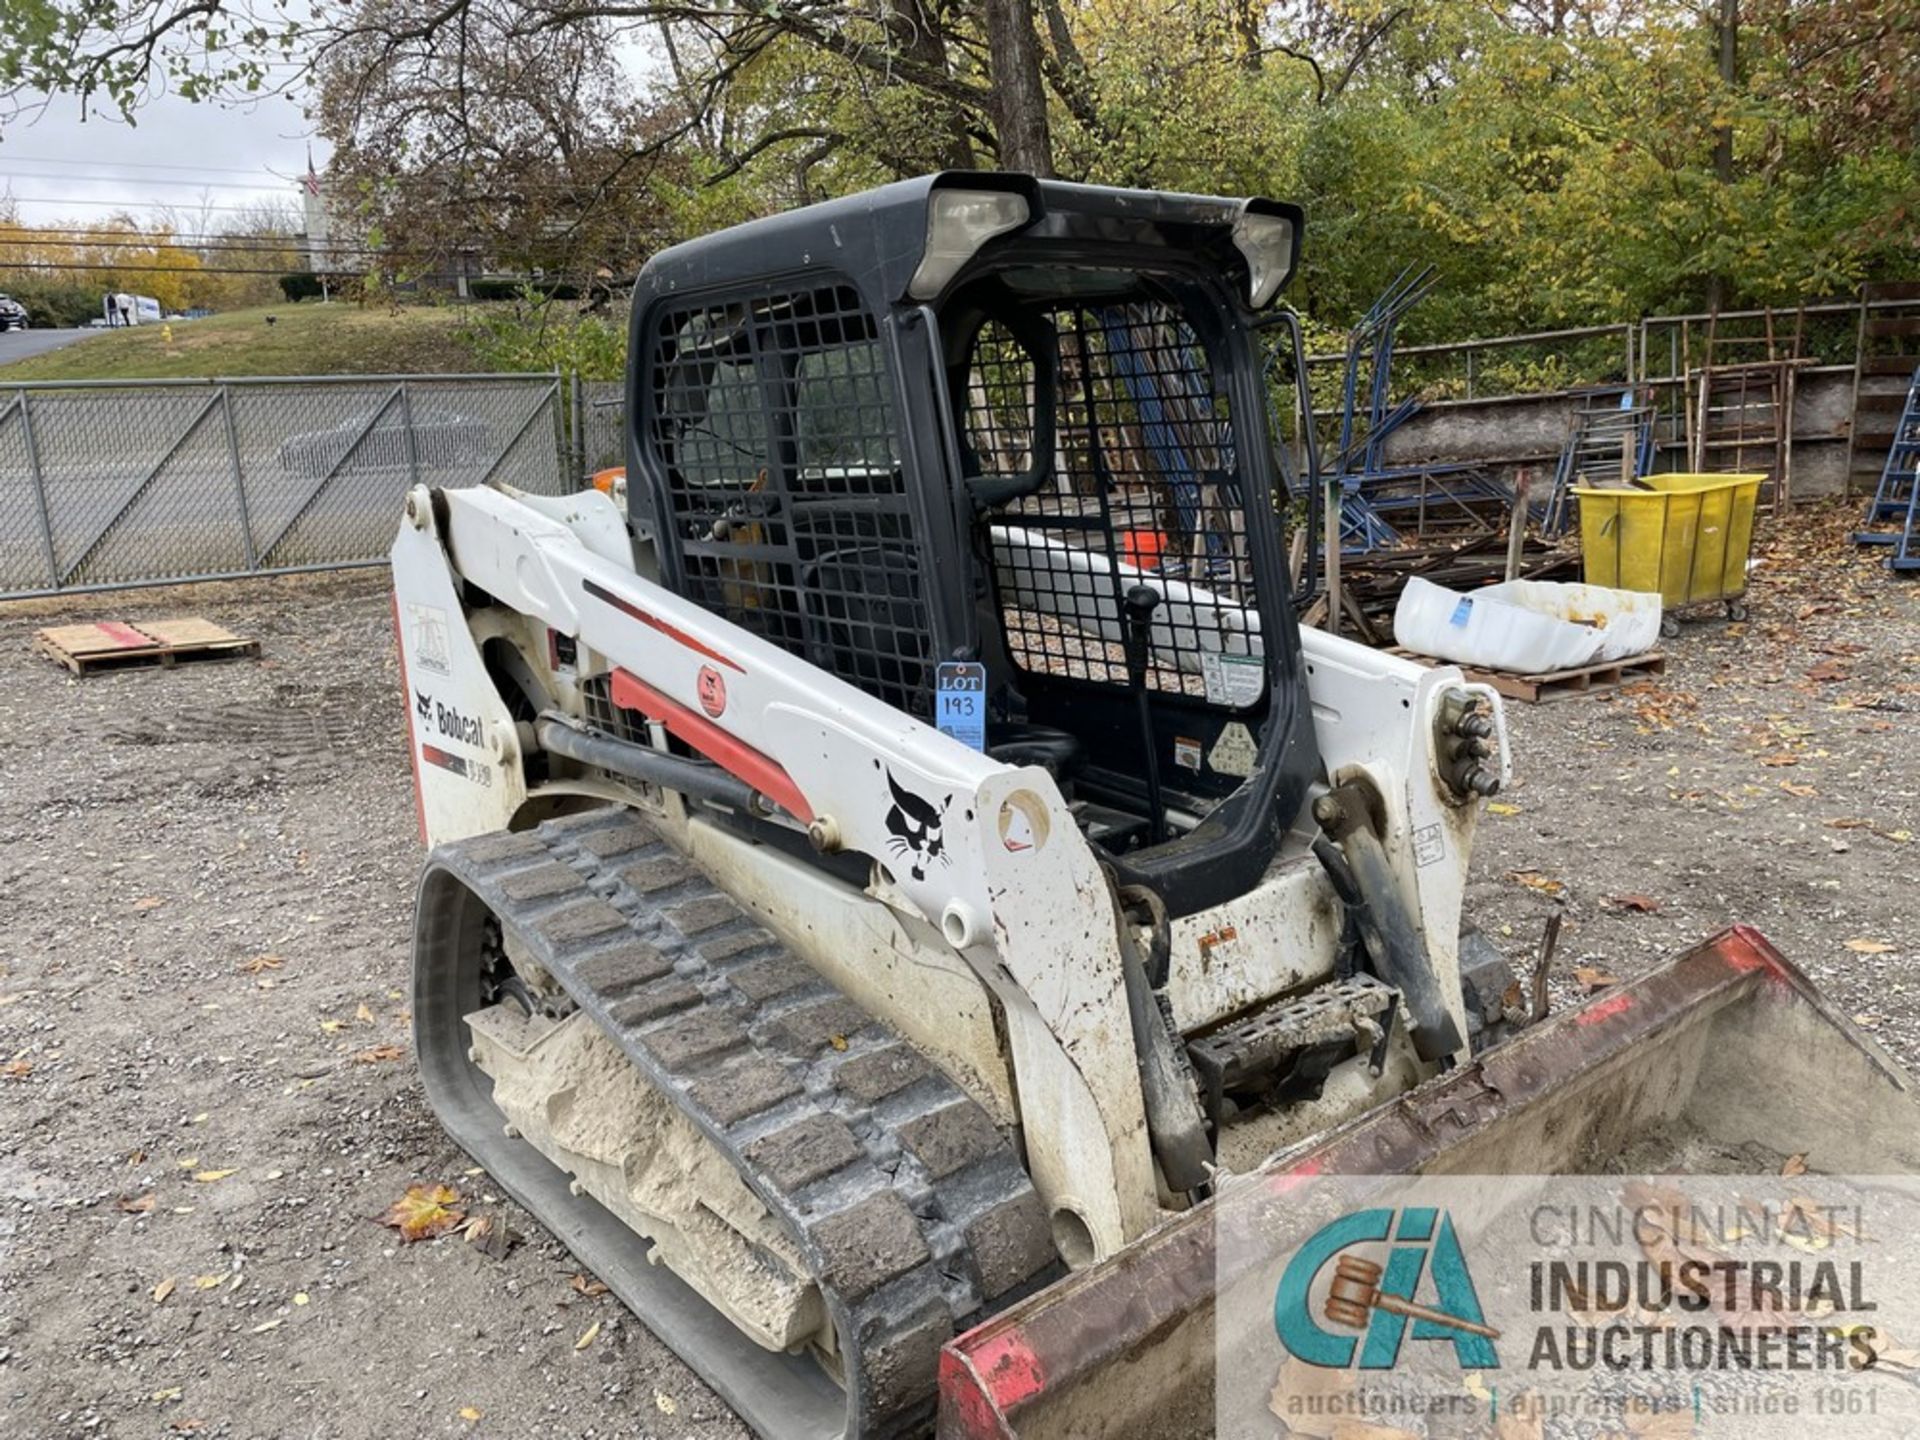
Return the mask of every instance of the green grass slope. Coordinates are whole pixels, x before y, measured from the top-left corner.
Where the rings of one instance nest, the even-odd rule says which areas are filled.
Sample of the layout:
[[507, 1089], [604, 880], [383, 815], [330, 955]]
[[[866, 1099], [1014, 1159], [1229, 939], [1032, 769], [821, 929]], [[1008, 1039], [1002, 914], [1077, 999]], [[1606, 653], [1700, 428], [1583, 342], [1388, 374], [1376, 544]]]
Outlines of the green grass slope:
[[226, 313], [198, 320], [103, 331], [61, 349], [0, 367], [0, 381], [434, 373], [470, 371], [481, 367], [459, 334], [475, 317], [470, 307], [390, 308], [308, 302]]

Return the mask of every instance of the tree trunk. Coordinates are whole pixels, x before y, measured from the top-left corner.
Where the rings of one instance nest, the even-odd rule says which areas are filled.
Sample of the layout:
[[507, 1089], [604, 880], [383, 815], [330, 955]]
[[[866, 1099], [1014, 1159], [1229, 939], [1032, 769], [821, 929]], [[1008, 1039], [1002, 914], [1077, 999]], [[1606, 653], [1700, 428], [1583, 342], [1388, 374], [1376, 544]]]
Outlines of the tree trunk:
[[[1718, 65], [1721, 80], [1730, 92], [1737, 83], [1737, 35], [1739, 11], [1738, 0], [1721, 0], [1717, 25]], [[1733, 132], [1730, 121], [1715, 125], [1714, 167], [1717, 178], [1722, 185], [1732, 185], [1734, 178]], [[1724, 276], [1717, 272], [1709, 278], [1708, 310], [1717, 312], [1726, 301], [1726, 286]]]
[[[887, 23], [890, 39], [900, 52], [929, 71], [943, 75], [951, 73], [945, 37], [939, 27], [934, 7], [928, 0], [897, 0], [888, 6]], [[973, 169], [975, 162], [964, 111], [944, 96], [928, 95], [928, 103], [936, 108], [940, 136], [938, 162], [946, 169]]]
[[1031, 0], [985, 0], [1000, 167], [1048, 178], [1054, 174], [1049, 124]]

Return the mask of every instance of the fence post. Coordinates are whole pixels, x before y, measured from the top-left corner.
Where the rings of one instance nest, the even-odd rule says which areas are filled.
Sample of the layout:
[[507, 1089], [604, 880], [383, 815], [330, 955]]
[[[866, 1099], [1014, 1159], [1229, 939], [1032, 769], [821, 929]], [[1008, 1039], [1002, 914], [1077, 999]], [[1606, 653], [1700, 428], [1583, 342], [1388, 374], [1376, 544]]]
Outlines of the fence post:
[[244, 475], [237, 439], [237, 430], [232, 412], [231, 387], [223, 380], [220, 384], [221, 402], [231, 470], [247, 568], [250, 572], [258, 570], [258, 565], [245, 490]]
[[578, 485], [586, 477], [587, 445], [584, 384], [577, 368], [571, 373], [571, 415], [573, 450], [572, 463], [574, 484]]
[[19, 392], [19, 401], [25, 446], [34, 490], [48, 572], [50, 589], [58, 589], [61, 583], [44, 477], [33, 427], [28, 391], [23, 387]]
[[1469, 347], [1465, 352], [1466, 384], [1466, 397], [1469, 401], [1474, 398], [1474, 390], [1475, 370], [1474, 359], [1475, 351]]
[[411, 487], [421, 484], [417, 440], [410, 403], [410, 392], [406, 381], [403, 377], [398, 384]]

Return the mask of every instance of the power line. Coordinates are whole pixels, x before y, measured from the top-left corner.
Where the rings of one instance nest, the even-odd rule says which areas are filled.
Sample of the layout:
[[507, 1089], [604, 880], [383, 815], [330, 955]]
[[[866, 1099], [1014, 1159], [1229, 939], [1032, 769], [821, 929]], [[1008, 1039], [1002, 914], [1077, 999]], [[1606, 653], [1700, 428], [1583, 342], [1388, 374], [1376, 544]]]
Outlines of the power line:
[[[240, 167], [202, 166], [123, 160], [115, 160], [113, 164], [122, 169], [144, 169], [250, 175], [268, 167], [245, 168]], [[47, 157], [19, 154], [7, 149], [0, 152], [7, 160], [35, 163], [73, 166], [86, 163], [69, 157]]]
[[278, 276], [290, 273], [287, 266], [263, 268], [127, 264], [31, 262], [0, 264], [0, 275], [10, 271], [109, 272], [127, 275], [158, 274], [206, 276], [249, 275], [258, 276]]
[[287, 267], [259, 268], [239, 268], [191, 266], [166, 266], [131, 264], [54, 263], [12, 263], [0, 267], [0, 274], [11, 270], [73, 272], [108, 272], [131, 276], [144, 274], [165, 275], [216, 276], [235, 275], [277, 276], [289, 273]]
[[53, 181], [64, 184], [90, 183], [180, 187], [195, 189], [216, 189], [250, 191], [276, 189], [281, 187], [298, 188], [301, 181], [273, 175], [268, 171], [269, 181], [250, 185], [234, 181], [209, 181], [181, 180], [99, 173], [62, 175], [27, 173], [0, 172], [0, 180]]
[[82, 206], [120, 210], [149, 209], [195, 213], [206, 212], [251, 213], [256, 207], [251, 206], [175, 203], [146, 200], [94, 200], [74, 198], [54, 199], [8, 193], [0, 195], [0, 204], [10, 201], [20, 204], [33, 204], [59, 207]]
[[[126, 232], [120, 232], [120, 239], [76, 240], [35, 235], [10, 236], [0, 232], [0, 247], [26, 248], [65, 247], [81, 250], [148, 250], [166, 248], [204, 253], [231, 253], [254, 254], [313, 248], [300, 236], [229, 237], [209, 242], [189, 241], [167, 235], [126, 238]], [[323, 243], [318, 247], [333, 253], [357, 252], [372, 253], [391, 253], [390, 247], [377, 247], [345, 241]]]

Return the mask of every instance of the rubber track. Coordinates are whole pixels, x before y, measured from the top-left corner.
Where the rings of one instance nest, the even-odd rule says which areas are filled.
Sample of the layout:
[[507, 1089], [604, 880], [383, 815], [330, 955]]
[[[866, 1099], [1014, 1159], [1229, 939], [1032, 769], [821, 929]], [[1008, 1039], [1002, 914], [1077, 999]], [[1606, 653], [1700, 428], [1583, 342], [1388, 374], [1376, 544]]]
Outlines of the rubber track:
[[427, 862], [454, 875], [485, 903], [662, 1092], [675, 1100], [794, 1235], [838, 1329], [848, 1385], [848, 1436], [920, 1433], [932, 1423], [938, 1351], [949, 1337], [1062, 1273], [1045, 1210], [1014, 1150], [966, 1092], [792, 953], [632, 812], [612, 811], [550, 822], [534, 832], [482, 837], [437, 848]]

